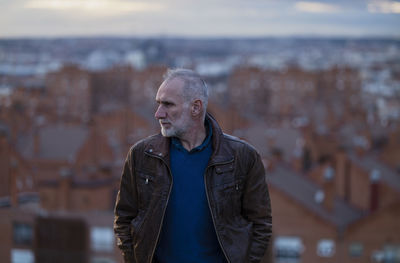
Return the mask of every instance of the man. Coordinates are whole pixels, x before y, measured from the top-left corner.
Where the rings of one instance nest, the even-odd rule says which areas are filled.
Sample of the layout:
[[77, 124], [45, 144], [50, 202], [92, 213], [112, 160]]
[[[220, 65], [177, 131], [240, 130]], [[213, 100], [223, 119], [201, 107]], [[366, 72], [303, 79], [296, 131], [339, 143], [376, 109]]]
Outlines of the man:
[[125, 162], [115, 208], [114, 230], [125, 261], [142, 263], [163, 262], [260, 262], [266, 251], [271, 235], [271, 212], [269, 195], [262, 163], [259, 155], [252, 146], [236, 138], [223, 133], [215, 119], [206, 112], [208, 97], [208, 88], [199, 75], [191, 70], [177, 69], [168, 72], [156, 95], [156, 100], [159, 105], [155, 115], [161, 125], [161, 134], [149, 137], [135, 144], [130, 150]]

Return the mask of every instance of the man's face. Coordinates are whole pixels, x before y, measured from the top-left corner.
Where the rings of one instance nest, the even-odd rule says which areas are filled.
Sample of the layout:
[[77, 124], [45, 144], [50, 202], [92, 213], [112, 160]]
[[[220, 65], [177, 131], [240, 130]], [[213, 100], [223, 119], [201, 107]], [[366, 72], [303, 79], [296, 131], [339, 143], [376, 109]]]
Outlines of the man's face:
[[155, 118], [159, 120], [162, 135], [166, 137], [176, 137], [180, 138], [187, 132], [190, 121], [190, 108], [187, 102], [186, 104], [182, 95], [184, 82], [178, 78], [173, 78], [173, 79], [163, 82], [160, 87], [158, 91], [156, 96], [156, 100], [159, 105], [155, 114]]

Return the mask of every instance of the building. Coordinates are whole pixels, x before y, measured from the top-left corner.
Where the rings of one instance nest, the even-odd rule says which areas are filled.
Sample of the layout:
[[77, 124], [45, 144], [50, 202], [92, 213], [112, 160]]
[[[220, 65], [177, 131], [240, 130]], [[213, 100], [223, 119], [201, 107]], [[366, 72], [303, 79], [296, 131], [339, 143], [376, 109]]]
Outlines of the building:
[[274, 258], [272, 262], [351, 262], [350, 260], [344, 259], [342, 257], [341, 245], [343, 233], [348, 226], [363, 217], [362, 211], [351, 206], [342, 200], [336, 197], [334, 193], [331, 189], [333, 187], [332, 182], [327, 182], [327, 184], [321, 187], [304, 176], [297, 173], [291, 168], [283, 163], [278, 163], [272, 169], [268, 169], [267, 174], [267, 181], [270, 187], [270, 194], [272, 206], [273, 218], [273, 237], [272, 246]]

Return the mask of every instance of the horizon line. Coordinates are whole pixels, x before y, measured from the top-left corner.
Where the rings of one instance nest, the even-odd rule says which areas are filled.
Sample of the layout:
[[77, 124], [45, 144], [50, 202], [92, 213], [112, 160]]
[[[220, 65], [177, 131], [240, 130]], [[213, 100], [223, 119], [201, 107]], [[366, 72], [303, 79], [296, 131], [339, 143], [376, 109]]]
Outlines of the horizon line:
[[196, 35], [174, 34], [154, 34], [144, 35], [104, 34], [99, 34], [97, 35], [73, 35], [35, 36], [0, 36], [0, 40], [43, 40], [66, 39], [136, 39], [186, 39], [210, 40], [225, 39], [234, 40], [247, 39], [251, 40], [270, 39], [339, 39], [368, 40], [378, 39], [383, 40], [400, 40], [400, 35], [333, 35], [311, 34], [299, 34], [277, 35], [269, 34], [271, 35], [245, 35], [241, 36], [237, 35]]

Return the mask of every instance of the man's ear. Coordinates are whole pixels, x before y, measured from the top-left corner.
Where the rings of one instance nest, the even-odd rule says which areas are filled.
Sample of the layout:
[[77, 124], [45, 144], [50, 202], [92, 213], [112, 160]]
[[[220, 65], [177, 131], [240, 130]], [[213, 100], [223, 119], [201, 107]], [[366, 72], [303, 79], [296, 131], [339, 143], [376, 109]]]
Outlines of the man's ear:
[[199, 99], [195, 100], [192, 104], [191, 112], [192, 116], [195, 116], [193, 117], [200, 115], [202, 111], [202, 101]]

